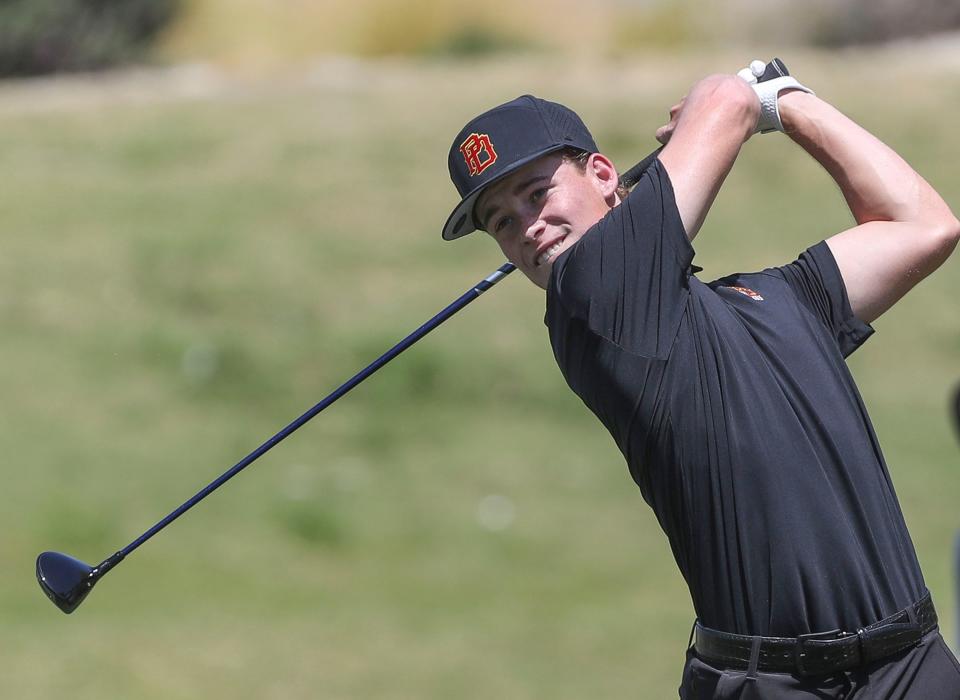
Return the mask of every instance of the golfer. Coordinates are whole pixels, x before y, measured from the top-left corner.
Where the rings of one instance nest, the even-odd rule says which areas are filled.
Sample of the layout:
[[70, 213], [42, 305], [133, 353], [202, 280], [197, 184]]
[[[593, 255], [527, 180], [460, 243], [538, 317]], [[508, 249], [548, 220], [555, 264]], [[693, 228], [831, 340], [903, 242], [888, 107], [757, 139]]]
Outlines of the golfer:
[[[844, 359], [873, 334], [870, 324], [945, 260], [957, 244], [960, 224], [934, 189], [891, 149], [789, 76], [758, 82], [756, 63], [738, 75], [711, 75], [695, 84], [655, 135], [666, 146], [630, 193], [619, 186], [617, 169], [599, 150], [580, 118], [566, 107], [527, 95], [494, 108], [469, 122], [455, 139], [449, 154], [449, 171], [462, 199], [442, 230], [447, 241], [483, 229], [533, 283], [546, 290], [546, 323], [556, 360], [568, 384], [610, 432], [666, 535], [692, 597], [696, 619], [680, 688], [680, 698], [854, 698], [946, 700], [960, 699], [960, 668], [938, 632], [937, 619], [878, 441]], [[809, 247], [785, 265], [704, 282], [697, 275], [692, 244], [741, 148], [758, 131], [782, 130], [827, 170], [846, 199], [857, 225]], [[777, 237], [778, 219], [765, 222], [770, 236]], [[780, 193], [784, 214], [789, 216], [789, 192]]]

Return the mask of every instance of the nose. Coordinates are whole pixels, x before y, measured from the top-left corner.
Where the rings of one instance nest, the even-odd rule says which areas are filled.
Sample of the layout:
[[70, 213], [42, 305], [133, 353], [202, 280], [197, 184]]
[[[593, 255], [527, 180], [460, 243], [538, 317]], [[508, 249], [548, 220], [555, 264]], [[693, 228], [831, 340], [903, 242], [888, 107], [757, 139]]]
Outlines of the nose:
[[541, 217], [537, 216], [529, 223], [525, 229], [524, 236], [525, 242], [536, 242], [541, 237], [544, 232], [546, 225], [544, 221]]

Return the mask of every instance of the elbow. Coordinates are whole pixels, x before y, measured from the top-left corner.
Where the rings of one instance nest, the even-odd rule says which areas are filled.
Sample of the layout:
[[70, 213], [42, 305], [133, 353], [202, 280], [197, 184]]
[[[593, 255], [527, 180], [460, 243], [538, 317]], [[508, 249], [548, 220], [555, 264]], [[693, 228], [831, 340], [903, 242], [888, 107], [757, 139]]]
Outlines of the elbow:
[[926, 252], [927, 268], [931, 272], [945, 262], [955, 250], [960, 240], [960, 221], [948, 211], [945, 216], [939, 218], [928, 226], [924, 237]]
[[956, 247], [959, 242], [960, 244], [960, 221], [951, 213], [948, 218], [948, 222], [945, 228], [944, 236], [951, 243], [951, 249]]
[[960, 241], [960, 221], [951, 213], [941, 225], [938, 232], [939, 245], [943, 252], [944, 260], [952, 254]]

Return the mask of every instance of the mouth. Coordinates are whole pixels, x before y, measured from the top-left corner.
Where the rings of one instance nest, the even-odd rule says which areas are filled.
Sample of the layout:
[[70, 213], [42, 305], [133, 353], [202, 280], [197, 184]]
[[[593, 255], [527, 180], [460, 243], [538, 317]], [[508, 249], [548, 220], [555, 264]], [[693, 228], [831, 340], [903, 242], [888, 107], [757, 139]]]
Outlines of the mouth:
[[555, 257], [560, 250], [565, 237], [560, 239], [548, 247], [548, 248], [538, 255], [535, 261], [535, 266], [540, 267]]

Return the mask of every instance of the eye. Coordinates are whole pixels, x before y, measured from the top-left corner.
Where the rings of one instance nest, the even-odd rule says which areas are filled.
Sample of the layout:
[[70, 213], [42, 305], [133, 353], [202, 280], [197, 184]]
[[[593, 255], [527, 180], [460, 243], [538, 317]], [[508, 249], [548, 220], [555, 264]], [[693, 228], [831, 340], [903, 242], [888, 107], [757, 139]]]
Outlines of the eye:
[[501, 232], [512, 223], [512, 218], [508, 216], [505, 216], [498, 219], [494, 224], [493, 229], [493, 233], [499, 233]]
[[538, 188], [532, 191], [530, 195], [530, 199], [532, 203], [536, 203], [542, 199], [547, 193], [547, 188]]

